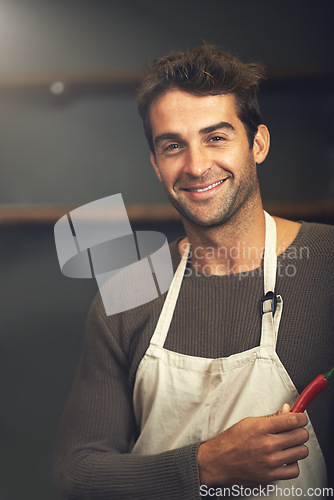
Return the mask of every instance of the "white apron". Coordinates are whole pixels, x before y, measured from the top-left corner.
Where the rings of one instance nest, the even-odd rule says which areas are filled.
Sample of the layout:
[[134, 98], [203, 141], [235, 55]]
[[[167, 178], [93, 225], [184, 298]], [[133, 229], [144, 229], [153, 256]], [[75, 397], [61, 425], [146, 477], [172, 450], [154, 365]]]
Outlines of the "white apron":
[[[188, 248], [182, 258], [174, 277], [149, 346], [138, 368], [134, 388], [134, 409], [140, 434], [133, 448], [133, 453], [147, 455], [166, 451], [212, 438], [242, 419], [249, 416], [261, 416], [274, 413], [286, 402], [292, 406], [298, 396], [298, 392], [276, 353], [276, 342], [283, 305], [282, 297], [278, 296], [275, 315], [272, 314], [272, 300], [263, 301], [262, 328], [260, 346], [223, 358], [214, 359], [188, 356], [164, 349], [164, 345], [178, 297], [187, 261]], [[327, 483], [324, 458], [310, 420], [306, 427], [310, 436], [308, 441], [309, 455], [306, 459], [299, 461], [300, 475], [295, 479], [276, 482], [277, 486], [283, 488], [301, 488], [308, 498], [320, 498], [307, 493], [308, 488], [323, 488]], [[264, 293], [274, 292], [275, 288], [277, 263], [276, 248], [276, 227], [274, 219], [265, 212], [266, 226], [264, 266]]]

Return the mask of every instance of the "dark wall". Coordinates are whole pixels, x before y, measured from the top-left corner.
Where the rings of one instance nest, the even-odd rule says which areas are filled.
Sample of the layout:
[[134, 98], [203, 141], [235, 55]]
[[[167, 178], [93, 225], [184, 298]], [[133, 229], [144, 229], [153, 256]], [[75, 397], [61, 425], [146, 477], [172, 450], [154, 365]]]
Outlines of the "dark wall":
[[[326, 71], [334, 71], [334, 41], [330, 12], [331, 2], [314, 2], [220, 1], [208, 6], [199, 1], [172, 1], [162, 4], [152, 0], [136, 1], [70, 0], [1, 0], [1, 20], [0, 67], [2, 77], [14, 80], [20, 75], [29, 78], [45, 74], [74, 74], [87, 71], [141, 69], [145, 61], [158, 57], [174, 49], [192, 47], [204, 40], [215, 43], [247, 60], [259, 60], [272, 69], [294, 72], [316, 68]], [[0, 203], [47, 204], [82, 204], [121, 191], [127, 204], [166, 202], [166, 197], [150, 166], [148, 150], [136, 108], [134, 91], [120, 92], [65, 88], [64, 94], [55, 97], [46, 85], [32, 91], [22, 86], [0, 94], [0, 144], [2, 175], [0, 186]], [[265, 199], [306, 201], [332, 197], [334, 193], [334, 85], [326, 85], [320, 78], [307, 85], [302, 80], [293, 89], [279, 85], [274, 89], [265, 88], [261, 100], [264, 118], [272, 133], [272, 150], [261, 171], [262, 192]]]

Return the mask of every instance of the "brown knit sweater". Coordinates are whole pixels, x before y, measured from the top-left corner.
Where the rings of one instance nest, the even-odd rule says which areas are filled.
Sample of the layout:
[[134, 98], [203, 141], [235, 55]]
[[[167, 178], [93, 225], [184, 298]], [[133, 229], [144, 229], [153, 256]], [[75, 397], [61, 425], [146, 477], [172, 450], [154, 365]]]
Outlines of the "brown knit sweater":
[[[137, 432], [132, 405], [132, 395], [137, 368], [148, 346], [166, 295], [144, 305], [123, 313], [107, 317], [98, 294], [90, 309], [83, 352], [71, 393], [61, 422], [56, 455], [56, 477], [63, 499], [174, 499], [191, 500], [199, 498], [199, 484], [196, 458], [198, 443], [152, 456], [140, 456], [129, 453]], [[334, 227], [319, 224], [303, 223], [293, 244], [278, 259], [277, 293], [283, 296], [284, 304], [277, 345], [277, 352], [299, 392], [317, 375], [330, 369], [334, 363]], [[186, 273], [165, 345], [167, 349], [194, 356], [215, 358], [224, 357], [259, 345], [261, 327], [260, 302], [263, 295], [263, 269], [259, 268], [247, 276], [207, 276], [192, 272]], [[313, 401], [308, 410], [326, 460], [330, 484], [334, 483], [333, 452], [334, 382]], [[170, 246], [174, 269], [180, 260], [176, 241]]]

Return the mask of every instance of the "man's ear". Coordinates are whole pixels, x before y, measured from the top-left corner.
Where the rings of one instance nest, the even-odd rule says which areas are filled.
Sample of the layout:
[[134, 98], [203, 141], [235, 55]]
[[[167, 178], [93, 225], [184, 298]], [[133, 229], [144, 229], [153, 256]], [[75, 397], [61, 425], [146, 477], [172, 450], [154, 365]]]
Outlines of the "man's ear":
[[270, 144], [270, 135], [268, 129], [264, 124], [260, 124], [254, 138], [253, 147], [253, 156], [257, 165], [263, 162], [267, 156], [269, 150]]
[[160, 181], [161, 183], [162, 181], [161, 177], [160, 172], [156, 163], [156, 161], [155, 156], [152, 151], [151, 154], [150, 159], [154, 169], [157, 176]]

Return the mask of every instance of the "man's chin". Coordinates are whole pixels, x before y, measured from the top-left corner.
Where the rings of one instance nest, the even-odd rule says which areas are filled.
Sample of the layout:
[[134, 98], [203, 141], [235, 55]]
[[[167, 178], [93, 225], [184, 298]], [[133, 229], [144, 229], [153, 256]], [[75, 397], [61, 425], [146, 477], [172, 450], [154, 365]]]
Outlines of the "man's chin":
[[[203, 214], [190, 210], [182, 205], [167, 193], [169, 200], [174, 207], [178, 212], [183, 220], [191, 223], [201, 227], [213, 227], [217, 226], [222, 225], [227, 217], [223, 214], [216, 214], [214, 217], [212, 213], [208, 216], [207, 213]], [[205, 210], [203, 207], [203, 212], [208, 212], [208, 208]]]
[[224, 224], [225, 219], [224, 215], [220, 214], [217, 216], [213, 217], [211, 213], [210, 217], [207, 216], [202, 216], [199, 214], [188, 211], [176, 204], [173, 204], [176, 209], [179, 213], [182, 219], [186, 222], [186, 221], [201, 227], [214, 227]]
[[189, 215], [183, 216], [187, 221], [192, 223], [198, 226], [203, 227], [209, 228], [210, 227], [217, 227], [223, 225], [225, 221], [225, 217], [216, 218], [212, 218], [208, 220], [204, 220], [198, 217], [192, 216], [188, 214]]

